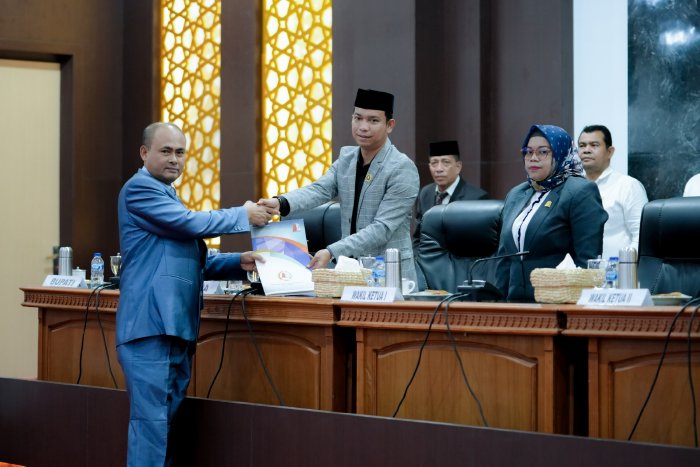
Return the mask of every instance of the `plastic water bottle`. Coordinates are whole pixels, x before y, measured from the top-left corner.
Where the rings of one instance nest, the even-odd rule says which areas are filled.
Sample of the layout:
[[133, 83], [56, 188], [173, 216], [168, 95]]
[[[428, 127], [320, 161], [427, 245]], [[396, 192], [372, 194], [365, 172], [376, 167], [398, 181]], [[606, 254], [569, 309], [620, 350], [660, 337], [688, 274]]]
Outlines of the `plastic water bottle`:
[[91, 269], [90, 276], [91, 286], [94, 288], [100, 285], [104, 282], [104, 261], [102, 258], [101, 253], [96, 252], [91, 262]]
[[606, 281], [605, 284], [605, 288], [618, 288], [618, 269], [619, 257], [609, 257], [608, 264], [606, 270], [605, 277]]
[[374, 266], [372, 271], [372, 275], [374, 280], [374, 287], [385, 287], [385, 264], [383, 256], [377, 256], [375, 260]]

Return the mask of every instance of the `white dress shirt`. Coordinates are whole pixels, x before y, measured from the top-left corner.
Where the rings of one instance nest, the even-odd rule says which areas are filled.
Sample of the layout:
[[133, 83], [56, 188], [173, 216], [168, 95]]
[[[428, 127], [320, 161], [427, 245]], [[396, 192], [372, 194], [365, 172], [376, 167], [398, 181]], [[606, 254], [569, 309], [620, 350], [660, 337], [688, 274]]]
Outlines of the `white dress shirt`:
[[[524, 248], [526, 232], [530, 222], [539, 208], [540, 208], [550, 192], [551, 191], [535, 191], [528, 203], [514, 221], [511, 230], [514, 241], [518, 247], [518, 252], [523, 252]], [[521, 255], [520, 260], [524, 259]]]
[[598, 186], [601, 195], [603, 206], [609, 217], [604, 227], [603, 254], [604, 259], [614, 256], [619, 256], [619, 250], [624, 247], [632, 246], [638, 250], [640, 222], [643, 207], [648, 201], [646, 191], [643, 185], [636, 179], [618, 172], [608, 167], [595, 182]]
[[700, 174], [696, 174], [687, 181], [689, 182], [686, 183], [683, 195], [684, 197], [693, 196], [700, 196]]

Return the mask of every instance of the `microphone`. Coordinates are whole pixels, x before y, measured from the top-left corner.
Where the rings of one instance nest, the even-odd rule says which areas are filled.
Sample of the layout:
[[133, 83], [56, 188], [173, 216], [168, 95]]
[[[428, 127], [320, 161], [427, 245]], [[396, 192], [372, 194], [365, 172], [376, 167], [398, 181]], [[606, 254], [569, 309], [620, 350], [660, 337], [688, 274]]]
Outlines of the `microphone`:
[[457, 287], [459, 293], [469, 294], [473, 301], [492, 300], [499, 300], [503, 298], [502, 292], [494, 285], [484, 280], [473, 280], [473, 271], [474, 267], [477, 263], [494, 260], [518, 256], [523, 256], [529, 254], [529, 250], [521, 252], [503, 255], [480, 258], [471, 263], [468, 273], [468, 279], [461, 285]]

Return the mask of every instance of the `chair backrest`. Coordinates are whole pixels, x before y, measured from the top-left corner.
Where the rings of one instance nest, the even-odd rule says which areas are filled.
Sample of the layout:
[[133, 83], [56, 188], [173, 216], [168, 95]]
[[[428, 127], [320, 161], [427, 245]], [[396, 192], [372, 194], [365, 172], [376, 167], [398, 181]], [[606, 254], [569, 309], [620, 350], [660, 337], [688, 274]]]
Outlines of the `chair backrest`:
[[307, 243], [309, 251], [312, 255], [331, 244], [341, 239], [340, 204], [332, 201], [305, 211], [294, 212], [284, 219], [303, 219], [307, 238]]
[[[416, 260], [419, 278], [419, 286], [430, 289], [438, 289], [456, 292], [458, 286], [467, 279], [470, 266], [474, 260], [494, 255], [498, 247], [501, 222], [501, 213], [504, 202], [500, 200], [463, 200], [433, 207], [424, 214], [421, 226], [421, 236], [417, 251]], [[484, 279], [493, 283], [495, 278], [496, 260], [478, 263], [473, 272], [473, 279]]]
[[656, 200], [647, 203], [643, 209], [641, 218], [638, 266], [638, 278], [641, 287], [650, 289], [652, 294], [670, 293], [678, 291], [694, 297], [700, 295], [700, 197], [687, 197]]

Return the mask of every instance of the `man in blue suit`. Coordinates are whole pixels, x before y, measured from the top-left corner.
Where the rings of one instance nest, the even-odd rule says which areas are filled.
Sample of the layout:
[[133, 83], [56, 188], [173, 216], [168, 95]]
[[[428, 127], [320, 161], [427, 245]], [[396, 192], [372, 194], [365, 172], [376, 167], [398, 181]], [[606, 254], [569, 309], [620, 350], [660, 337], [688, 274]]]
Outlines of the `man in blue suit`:
[[140, 153], [144, 165], [124, 186], [119, 194], [118, 211], [122, 258], [121, 291], [116, 320], [116, 340], [118, 357], [125, 375], [130, 404], [127, 462], [129, 466], [169, 466], [168, 436], [172, 419], [185, 396], [198, 334], [200, 314], [203, 304], [203, 281], [207, 279], [220, 280], [242, 278], [246, 272], [253, 269], [258, 256], [252, 253], [207, 255], [207, 249], [202, 239], [232, 233], [248, 232], [250, 225], [264, 225], [271, 217], [264, 208], [249, 201], [242, 207], [202, 212], [189, 211], [181, 202], [171, 184], [182, 174], [186, 151], [186, 137], [178, 127], [169, 123], [156, 122], [145, 128]]

